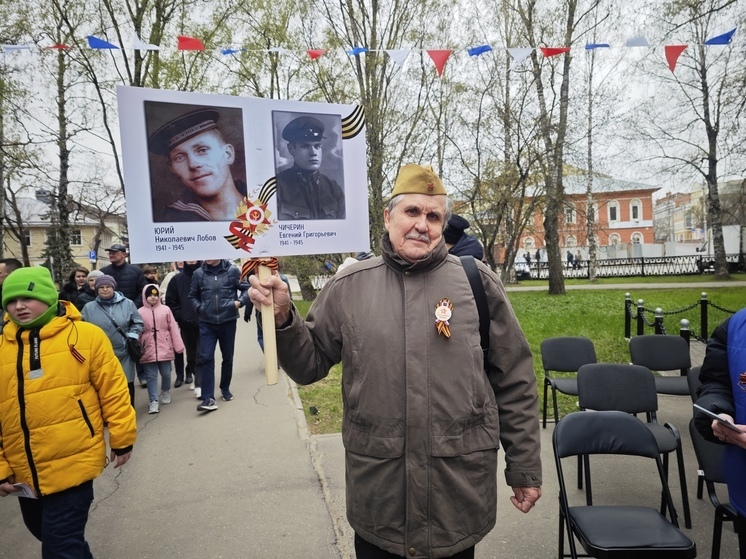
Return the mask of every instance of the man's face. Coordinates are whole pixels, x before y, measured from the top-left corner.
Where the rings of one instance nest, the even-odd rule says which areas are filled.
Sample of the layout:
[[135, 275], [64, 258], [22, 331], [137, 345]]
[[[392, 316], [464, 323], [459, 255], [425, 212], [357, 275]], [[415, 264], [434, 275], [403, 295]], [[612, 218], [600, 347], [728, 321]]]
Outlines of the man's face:
[[116, 265], [120, 265], [125, 262], [126, 257], [126, 253], [121, 251], [108, 251], [108, 255], [110, 263]]
[[232, 145], [224, 142], [214, 133], [208, 131], [187, 140], [173, 148], [169, 155], [169, 164], [172, 172], [179, 177], [183, 184], [193, 192], [199, 198], [209, 199], [218, 195], [222, 189], [233, 181], [229, 166], [235, 161], [235, 152]]
[[293, 157], [296, 165], [305, 170], [313, 171], [317, 171], [321, 165], [322, 157], [321, 141], [301, 141], [288, 144], [288, 150]]
[[6, 264], [2, 263], [1, 265], [0, 263], [0, 284], [1, 286], [5, 279], [9, 274]]
[[394, 250], [397, 254], [406, 260], [413, 263], [420, 259], [433, 250], [440, 240], [445, 222], [446, 203], [444, 195], [405, 194], [391, 212], [384, 210], [384, 222]]
[[210, 266], [216, 266], [220, 264], [221, 260], [219, 259], [213, 259], [209, 260], [204, 260], [204, 262]]

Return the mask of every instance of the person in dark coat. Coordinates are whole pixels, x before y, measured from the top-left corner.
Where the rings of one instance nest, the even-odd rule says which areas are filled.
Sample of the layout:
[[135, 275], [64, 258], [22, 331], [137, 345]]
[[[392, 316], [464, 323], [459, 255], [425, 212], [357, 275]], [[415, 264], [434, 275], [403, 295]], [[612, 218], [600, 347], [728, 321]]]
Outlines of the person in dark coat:
[[322, 145], [324, 124], [314, 117], [304, 116], [295, 119], [286, 125], [282, 133], [282, 138], [287, 141], [288, 151], [294, 159], [293, 166], [278, 173], [276, 178], [277, 182], [277, 207], [279, 220], [345, 219], [345, 201], [343, 189], [337, 182], [320, 172], [323, 154]]
[[470, 227], [470, 222], [461, 216], [454, 214], [449, 220], [443, 234], [444, 239], [449, 253], [458, 256], [470, 255], [480, 261], [484, 259], [484, 250], [481, 244], [476, 237], [465, 233], [465, 230]]
[[201, 368], [202, 364], [200, 350], [199, 317], [188, 298], [194, 271], [201, 267], [202, 261], [185, 261], [181, 272], [175, 275], [169, 282], [166, 290], [165, 303], [171, 310], [179, 326], [186, 351], [186, 365], [185, 370], [186, 378], [182, 370], [180, 376], [177, 368], [177, 377], [174, 386], [178, 388], [185, 382], [190, 385], [190, 389], [195, 390], [195, 396], [201, 399]]
[[84, 293], [87, 286], [87, 278], [89, 271], [83, 267], [78, 267], [71, 272], [69, 276], [69, 281], [62, 288], [59, 295], [59, 299], [69, 301], [80, 311], [86, 302], [89, 302], [87, 300], [81, 301], [80, 296]]
[[103, 274], [111, 276], [115, 279], [117, 286], [117, 290], [127, 298], [133, 301], [138, 308], [142, 306], [142, 289], [147, 285], [147, 281], [140, 267], [130, 264], [126, 262], [127, 248], [121, 244], [115, 244], [110, 247], [105, 249], [108, 253], [110, 265], [103, 267], [101, 270]]

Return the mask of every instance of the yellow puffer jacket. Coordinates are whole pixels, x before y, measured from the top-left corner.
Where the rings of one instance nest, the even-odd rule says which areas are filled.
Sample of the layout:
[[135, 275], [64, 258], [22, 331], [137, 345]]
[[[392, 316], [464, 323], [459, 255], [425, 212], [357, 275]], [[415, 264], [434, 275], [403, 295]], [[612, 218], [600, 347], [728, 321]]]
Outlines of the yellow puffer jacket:
[[110, 448], [121, 451], [128, 449], [135, 443], [137, 430], [135, 412], [131, 405], [124, 373], [103, 330], [92, 324], [81, 321], [80, 313], [70, 302], [62, 301], [65, 315], [57, 316], [39, 330], [23, 330], [6, 318], [0, 341], [0, 480], [14, 475], [16, 482], [27, 483], [40, 496], [56, 493], [97, 477], [106, 465], [107, 456], [103, 422], [108, 422]]

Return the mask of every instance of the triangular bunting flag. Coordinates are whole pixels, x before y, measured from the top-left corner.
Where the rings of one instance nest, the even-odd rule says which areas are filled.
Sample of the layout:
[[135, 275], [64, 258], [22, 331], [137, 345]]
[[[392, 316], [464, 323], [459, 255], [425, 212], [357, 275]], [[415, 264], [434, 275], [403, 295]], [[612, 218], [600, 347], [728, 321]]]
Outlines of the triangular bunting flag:
[[508, 53], [510, 54], [513, 59], [513, 63], [511, 64], [510, 69], [514, 69], [515, 68], [522, 63], [525, 59], [529, 57], [533, 50], [533, 47], [521, 47], [519, 48], [507, 48]]
[[92, 36], [87, 36], [88, 45], [92, 49], [119, 49], [119, 47], [113, 44], [99, 38]]
[[283, 53], [287, 52], [286, 49], [279, 47], [274, 47], [267, 49], [268, 52], [279, 53]]
[[679, 57], [687, 47], [687, 45], [668, 45], [664, 47], [666, 59], [668, 63], [669, 68], [672, 73], [674, 72], [677, 61]]
[[64, 44], [58, 43], [53, 45], [45, 48], [48, 48], [46, 49], [59, 50], [65, 50], [70, 49], [70, 46]]
[[227, 48], [229, 49], [221, 49], [221, 54], [224, 55], [230, 55], [238, 53], [243, 51], [246, 49], [241, 48], [237, 49], [233, 49]]
[[469, 56], [478, 56], [484, 53], [489, 52], [493, 50], [491, 46], [487, 44], [478, 46], [467, 49]]
[[399, 50], [384, 50], [388, 55], [394, 62], [397, 65], [398, 69], [402, 69], [407, 58], [411, 51], [408, 49], [403, 49]]
[[646, 38], [642, 36], [632, 38], [628, 39], [625, 44], [626, 47], [650, 47], [650, 45]]
[[178, 42], [177, 46], [177, 50], [182, 51], [204, 51], [205, 49], [204, 45], [200, 39], [186, 36], [178, 36], [177, 38]]
[[592, 50], [600, 48], [610, 48], [610, 44], [606, 43], [589, 43], [591, 44], [586, 44], [585, 49], [588, 50]]
[[570, 47], [539, 47], [544, 56], [548, 58], [551, 57], [556, 56], [560, 54], [566, 53], [570, 51]]
[[325, 49], [309, 49], [311, 50], [307, 50], [307, 53], [311, 59], [312, 60], [314, 60], [320, 57], [326, 53], [328, 51]]
[[452, 50], [448, 49], [436, 50], [428, 50], [426, 51], [435, 64], [437, 72], [439, 77], [441, 77], [446, 63], [452, 52]]
[[155, 45], [149, 44], [143, 42], [135, 35], [133, 39], [133, 50], [146, 51], [155, 51], [160, 50], [160, 47]]
[[345, 52], [349, 55], [355, 56], [368, 52], [368, 49], [364, 47], [354, 47], [350, 50], [349, 50]]
[[3, 44], [2, 47], [3, 52], [13, 52], [23, 50], [30, 50], [31, 47], [28, 45], [17, 45]]
[[725, 33], [709, 39], [704, 42], [705, 45], [725, 45], [729, 44], [737, 28], [735, 28]]

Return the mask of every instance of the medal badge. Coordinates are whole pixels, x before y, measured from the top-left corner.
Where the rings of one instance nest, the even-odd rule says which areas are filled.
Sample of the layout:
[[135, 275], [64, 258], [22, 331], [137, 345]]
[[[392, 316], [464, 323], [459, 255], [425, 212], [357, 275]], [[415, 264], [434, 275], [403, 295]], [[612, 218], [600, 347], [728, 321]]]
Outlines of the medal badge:
[[739, 380], [738, 384], [741, 389], [746, 391], [746, 371], [745, 371], [739, 375]]
[[435, 322], [437, 332], [447, 338], [451, 336], [449, 321], [452, 315], [453, 305], [447, 298], [442, 298], [436, 307], [435, 312], [436, 321]]

